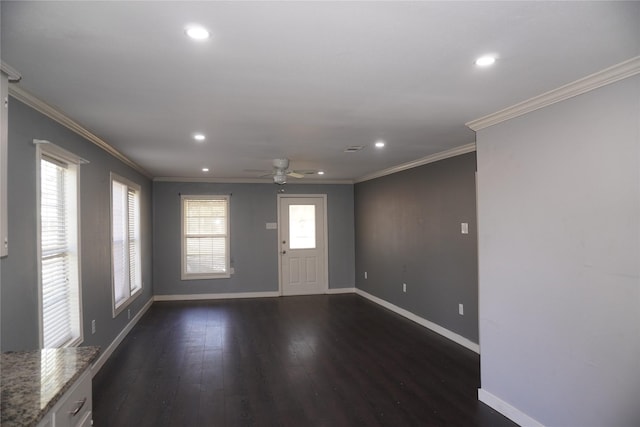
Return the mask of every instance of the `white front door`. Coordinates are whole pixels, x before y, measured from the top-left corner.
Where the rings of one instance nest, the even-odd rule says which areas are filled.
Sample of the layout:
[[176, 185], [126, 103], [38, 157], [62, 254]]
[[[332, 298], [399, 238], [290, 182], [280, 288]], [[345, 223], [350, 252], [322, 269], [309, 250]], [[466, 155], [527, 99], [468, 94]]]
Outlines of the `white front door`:
[[279, 223], [280, 275], [280, 289], [282, 295], [325, 294], [328, 287], [328, 269], [326, 243], [327, 237], [326, 214], [326, 195], [289, 195], [279, 194], [278, 199], [279, 214], [278, 219]]

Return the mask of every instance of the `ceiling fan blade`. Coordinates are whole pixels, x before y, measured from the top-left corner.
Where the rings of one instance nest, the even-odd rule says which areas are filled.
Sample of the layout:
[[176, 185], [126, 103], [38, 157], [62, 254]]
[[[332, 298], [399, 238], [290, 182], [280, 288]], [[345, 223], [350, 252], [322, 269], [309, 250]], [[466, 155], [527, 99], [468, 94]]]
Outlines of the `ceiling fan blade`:
[[285, 175], [295, 178], [304, 178], [305, 176], [305, 175], [294, 171], [290, 171]]

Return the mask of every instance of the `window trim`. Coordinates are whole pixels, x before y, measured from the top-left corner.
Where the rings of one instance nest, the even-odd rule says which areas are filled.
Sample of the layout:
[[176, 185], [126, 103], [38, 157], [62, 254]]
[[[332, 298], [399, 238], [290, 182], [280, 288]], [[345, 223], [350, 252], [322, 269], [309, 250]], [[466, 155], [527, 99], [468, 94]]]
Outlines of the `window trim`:
[[74, 182], [75, 197], [70, 201], [76, 205], [72, 208], [76, 216], [72, 219], [75, 236], [71, 236], [72, 244], [75, 248], [75, 256], [72, 256], [74, 270], [73, 274], [76, 288], [72, 291], [77, 293], [77, 325], [72, 326], [77, 332], [77, 337], [65, 343], [60, 347], [76, 347], [84, 342], [82, 290], [81, 247], [81, 220], [80, 187], [80, 165], [88, 162], [70, 152], [47, 141], [33, 140], [36, 147], [36, 200], [37, 266], [38, 288], [38, 312], [39, 344], [40, 348], [44, 348], [44, 323], [43, 302], [42, 242], [41, 205], [42, 201], [41, 194], [41, 162], [44, 158], [61, 163], [72, 169], [75, 177]]
[[[188, 280], [226, 279], [231, 277], [230, 261], [231, 257], [230, 238], [230, 195], [180, 195], [181, 227], [181, 280], [185, 281]], [[225, 245], [226, 249], [225, 266], [225, 273], [186, 273], [186, 255], [185, 244], [186, 240], [185, 229], [185, 200], [224, 200], [226, 203], [226, 226]]]
[[[124, 311], [142, 292], [144, 288], [144, 281], [142, 278], [142, 253], [141, 218], [141, 186], [136, 183], [111, 171], [109, 180], [110, 216], [110, 221], [109, 225], [110, 235], [110, 260], [112, 316], [114, 318]], [[113, 219], [114, 214], [113, 185], [114, 181], [126, 186], [128, 189], [132, 189], [137, 193], [138, 201], [138, 223], [140, 238], [140, 251], [139, 255], [140, 267], [140, 287], [131, 292], [131, 283], [129, 280], [129, 296], [118, 305], [116, 307], [115, 277], [114, 266], [114, 258]]]
[[8, 224], [7, 217], [8, 211], [7, 204], [8, 200], [7, 195], [8, 177], [7, 170], [8, 162], [7, 158], [8, 150], [8, 90], [9, 76], [5, 71], [5, 67], [3, 62], [0, 73], [0, 144], [0, 257], [4, 257], [8, 256]]

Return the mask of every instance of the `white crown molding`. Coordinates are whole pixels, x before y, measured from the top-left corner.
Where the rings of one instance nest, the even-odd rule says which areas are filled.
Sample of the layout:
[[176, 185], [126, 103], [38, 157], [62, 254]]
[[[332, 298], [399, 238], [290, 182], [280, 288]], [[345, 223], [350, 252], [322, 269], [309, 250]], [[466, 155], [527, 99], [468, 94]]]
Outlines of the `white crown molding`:
[[174, 182], [197, 183], [221, 183], [244, 184], [260, 183], [264, 184], [268, 184], [273, 183], [272, 180], [263, 179], [255, 178], [239, 178], [235, 179], [229, 178], [202, 178], [180, 177], [156, 177], [152, 180], [155, 182]]
[[640, 56], [638, 56], [560, 87], [481, 118], [465, 123], [468, 127], [475, 131], [479, 130], [548, 106], [553, 104], [629, 77], [640, 73]]
[[53, 120], [99, 147], [119, 160], [151, 179], [152, 175], [143, 168], [128, 158], [106, 142], [70, 118], [65, 114], [54, 107], [46, 103], [19, 86], [15, 85], [10, 85], [9, 92], [11, 96]]
[[[158, 182], [175, 182], [198, 183], [218, 183], [241, 184], [268, 184], [275, 185], [271, 179], [249, 178], [200, 178], [178, 177], [157, 177], [152, 180]], [[353, 184], [353, 180], [324, 180], [308, 179], [306, 180], [287, 181], [286, 185], [278, 186], [285, 189], [290, 186], [301, 185], [326, 184]]]
[[360, 177], [354, 180], [355, 183], [359, 183], [410, 169], [441, 160], [476, 151], [476, 146], [475, 142], [437, 153], [409, 162], [395, 166]]

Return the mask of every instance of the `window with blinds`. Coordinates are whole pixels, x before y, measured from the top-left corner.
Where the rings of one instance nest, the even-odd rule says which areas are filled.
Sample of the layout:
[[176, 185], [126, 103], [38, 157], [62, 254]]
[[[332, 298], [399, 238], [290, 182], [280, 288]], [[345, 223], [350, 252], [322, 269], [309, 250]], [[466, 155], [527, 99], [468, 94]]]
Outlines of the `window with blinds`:
[[221, 278], [230, 278], [229, 223], [229, 196], [193, 196], [182, 195], [181, 199], [182, 213], [182, 280]]
[[39, 150], [39, 199], [38, 203], [40, 223], [39, 228], [39, 266], [41, 314], [41, 344], [43, 348], [53, 348], [76, 345], [82, 341], [79, 266], [77, 191], [78, 185], [78, 165], [63, 158], [56, 157], [43, 148]]
[[112, 174], [111, 184], [112, 190], [112, 271], [113, 315], [117, 315], [142, 291], [141, 265], [140, 218], [140, 186], [122, 177]]

